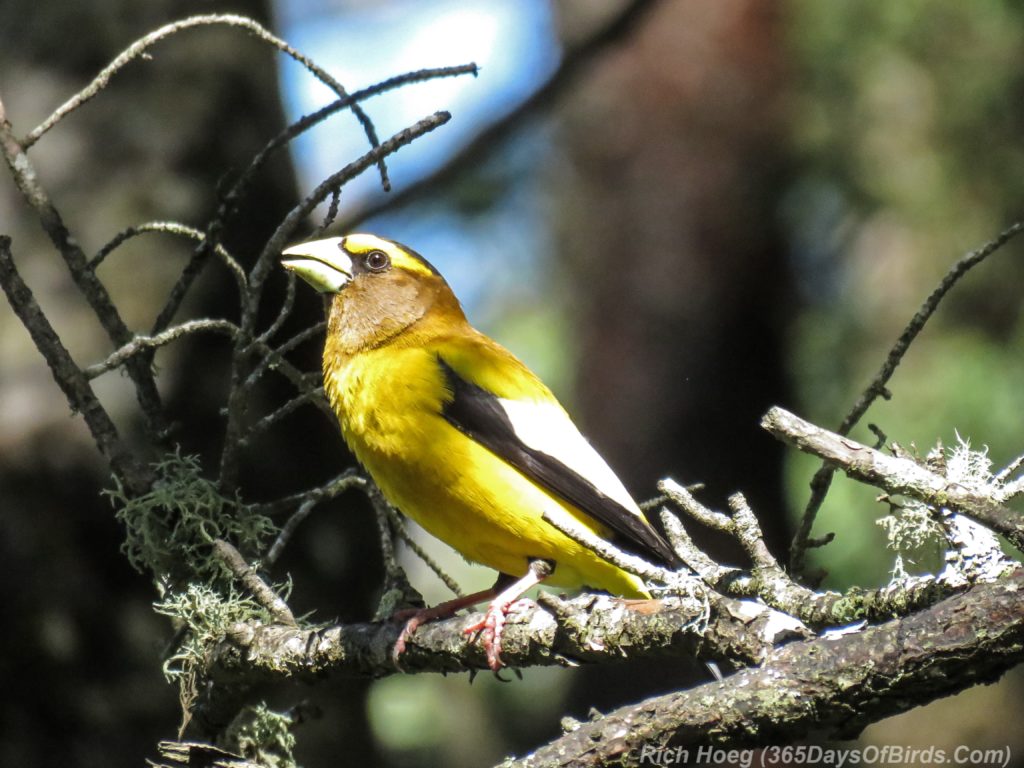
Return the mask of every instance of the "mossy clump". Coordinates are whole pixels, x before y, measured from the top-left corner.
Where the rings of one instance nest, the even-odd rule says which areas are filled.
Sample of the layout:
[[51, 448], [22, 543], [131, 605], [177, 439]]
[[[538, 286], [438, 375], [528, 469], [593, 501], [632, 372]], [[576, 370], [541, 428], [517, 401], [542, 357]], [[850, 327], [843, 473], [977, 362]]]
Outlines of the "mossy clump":
[[124, 523], [127, 537], [122, 548], [130, 562], [140, 572], [150, 571], [163, 585], [178, 585], [189, 582], [214, 583], [231, 577], [213, 550], [214, 539], [227, 540], [249, 557], [256, 557], [278, 531], [272, 520], [234, 498], [223, 496], [215, 483], [202, 476], [199, 458], [176, 451], [153, 465], [157, 478], [150, 492], [140, 496], [129, 496], [120, 482], [105, 492], [115, 506], [117, 519]]

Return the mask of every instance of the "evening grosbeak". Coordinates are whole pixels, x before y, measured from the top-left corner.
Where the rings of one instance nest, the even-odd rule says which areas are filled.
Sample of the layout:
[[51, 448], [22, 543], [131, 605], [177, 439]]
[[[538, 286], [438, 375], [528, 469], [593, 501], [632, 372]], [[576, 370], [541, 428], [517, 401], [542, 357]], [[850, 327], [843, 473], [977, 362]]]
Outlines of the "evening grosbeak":
[[490, 666], [498, 670], [502, 627], [511, 606], [526, 590], [541, 582], [567, 588], [591, 587], [631, 599], [651, 597], [643, 582], [567, 536], [541, 517], [572, 521], [625, 549], [662, 564], [676, 566], [679, 558], [646, 519], [619, 479], [585, 439], [548, 388], [510, 352], [471, 326], [454, 294], [436, 268], [410, 248], [373, 235], [355, 234], [299, 244], [284, 251], [284, 265], [319, 291], [332, 294], [323, 359], [324, 386], [348, 446], [391, 504], [466, 557], [500, 572], [493, 588], [414, 613], [396, 645], [396, 659], [419, 624], [489, 598], [485, 619], [467, 631], [480, 630]]

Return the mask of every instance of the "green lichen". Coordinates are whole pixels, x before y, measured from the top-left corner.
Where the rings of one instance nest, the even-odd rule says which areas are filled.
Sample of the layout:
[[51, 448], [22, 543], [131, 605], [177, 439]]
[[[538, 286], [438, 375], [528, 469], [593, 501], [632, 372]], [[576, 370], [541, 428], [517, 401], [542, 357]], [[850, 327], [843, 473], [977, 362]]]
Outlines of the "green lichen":
[[181, 633], [182, 639], [172, 655], [164, 661], [163, 670], [168, 682], [177, 682], [179, 686], [179, 699], [182, 707], [183, 727], [189, 720], [192, 707], [198, 696], [199, 684], [209, 648], [223, 637], [235, 624], [249, 620], [271, 621], [269, 612], [249, 597], [241, 595], [230, 585], [222, 590], [194, 582], [181, 591], [170, 592], [163, 601], [153, 604], [157, 613], [170, 617], [187, 631]]
[[213, 482], [202, 476], [199, 459], [176, 451], [153, 465], [157, 479], [149, 493], [134, 497], [128, 495], [120, 482], [105, 492], [115, 506], [117, 519], [126, 526], [126, 539], [122, 548], [130, 562], [140, 572], [150, 571], [164, 584], [177, 584], [194, 581], [209, 583], [224, 580], [228, 575], [223, 565], [213, 552], [212, 543], [216, 538], [232, 542], [241, 552], [253, 555], [260, 553], [277, 530], [272, 521], [234, 498], [224, 497]]
[[286, 713], [274, 712], [262, 703], [244, 708], [227, 729], [224, 736], [225, 746], [237, 752], [254, 763], [269, 768], [296, 768], [293, 752], [295, 745], [295, 737], [292, 731], [295, 724], [293, 717]]

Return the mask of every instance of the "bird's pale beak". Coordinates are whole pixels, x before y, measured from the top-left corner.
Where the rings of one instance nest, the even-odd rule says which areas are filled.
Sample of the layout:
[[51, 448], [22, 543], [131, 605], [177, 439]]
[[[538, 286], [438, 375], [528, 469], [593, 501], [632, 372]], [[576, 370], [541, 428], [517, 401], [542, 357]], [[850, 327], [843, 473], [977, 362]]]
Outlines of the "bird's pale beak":
[[296, 274], [318, 291], [324, 293], [336, 293], [350, 281], [352, 276], [352, 261], [343, 248], [343, 238], [336, 237], [303, 243], [290, 247], [283, 251], [282, 266]]

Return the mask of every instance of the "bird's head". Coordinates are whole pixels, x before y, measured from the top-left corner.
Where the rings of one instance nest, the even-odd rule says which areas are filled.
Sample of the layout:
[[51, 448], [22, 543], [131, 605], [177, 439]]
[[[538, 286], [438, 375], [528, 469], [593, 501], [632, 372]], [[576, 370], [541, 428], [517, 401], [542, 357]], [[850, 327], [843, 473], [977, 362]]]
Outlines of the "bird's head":
[[333, 295], [327, 333], [346, 353], [383, 344], [431, 313], [441, 318], [465, 320], [457, 301], [441, 275], [426, 259], [404, 245], [370, 234], [354, 234], [312, 241], [290, 247], [283, 252], [282, 265], [299, 276], [319, 292]]

